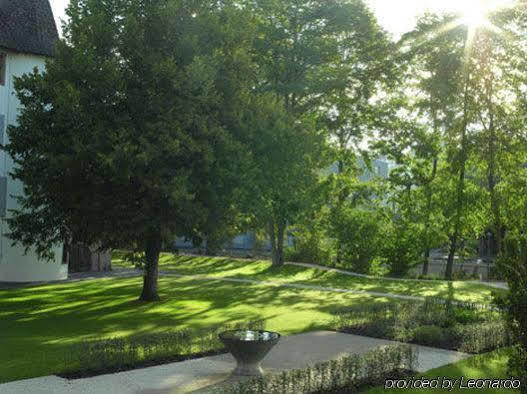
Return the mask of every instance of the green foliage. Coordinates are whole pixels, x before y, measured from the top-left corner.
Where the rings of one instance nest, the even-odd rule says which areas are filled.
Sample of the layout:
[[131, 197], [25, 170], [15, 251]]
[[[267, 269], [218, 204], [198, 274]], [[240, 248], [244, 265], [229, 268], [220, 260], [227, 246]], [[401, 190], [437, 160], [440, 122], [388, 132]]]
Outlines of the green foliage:
[[293, 116], [285, 110], [283, 102], [270, 94], [254, 97], [250, 104], [252, 111], [244, 121], [252, 130], [254, 138], [251, 142], [252, 152], [252, 162], [245, 170], [251, 180], [246, 185], [249, 198], [246, 203], [252, 226], [265, 228], [269, 234], [273, 251], [273, 261], [279, 265], [283, 263], [283, 244], [287, 225], [295, 222], [300, 216], [313, 209], [314, 200], [310, 197], [318, 182], [318, 170], [321, 166], [322, 151], [325, 145], [323, 137], [315, 128], [310, 118]]
[[524, 232], [522, 227], [520, 231], [511, 231], [506, 240], [506, 253], [501, 258], [498, 265], [503, 272], [509, 286], [509, 292], [505, 298], [497, 298], [497, 303], [507, 311], [509, 328], [518, 339], [518, 344], [515, 348], [509, 364], [511, 370], [525, 381], [527, 378], [527, 276], [527, 237]]
[[345, 390], [356, 390], [362, 385], [377, 382], [399, 371], [415, 370], [417, 359], [416, 350], [407, 345], [396, 345], [375, 349], [363, 355], [354, 355], [342, 357], [338, 359], [316, 364], [312, 367], [300, 370], [290, 370], [277, 374], [273, 374], [243, 382], [238, 384], [217, 389], [214, 393], [237, 394], [247, 393], [256, 394], [305, 394], [323, 392], [341, 392]]
[[143, 366], [198, 357], [207, 353], [221, 352], [225, 349], [218, 336], [220, 332], [233, 329], [250, 329], [255, 330], [264, 329], [265, 322], [257, 320], [257, 322], [241, 323], [202, 329], [188, 329], [158, 333], [143, 334], [120, 338], [113, 338], [81, 343], [71, 347], [65, 356], [63, 376], [76, 377], [90, 376], [136, 368]]
[[247, 130], [240, 127], [246, 99], [252, 87], [251, 30], [248, 17], [235, 4], [186, 0], [161, 2], [132, 0], [127, 2], [72, 1], [67, 10], [69, 18], [53, 59], [49, 59], [45, 73], [34, 72], [16, 80], [15, 87], [23, 107], [17, 126], [9, 127], [9, 143], [4, 148], [14, 159], [16, 166], [12, 177], [23, 182], [25, 195], [19, 197], [20, 206], [9, 220], [12, 239], [26, 247], [34, 246], [39, 255], [50, 258], [50, 246], [71, 239], [104, 248], [127, 247], [146, 251], [145, 299], [157, 299], [155, 269], [161, 241], [177, 235], [204, 237], [211, 232], [211, 223], [222, 229], [230, 223], [236, 207], [235, 198], [243, 181], [242, 170], [249, 158], [245, 137]]
[[427, 325], [417, 327], [413, 331], [413, 340], [417, 343], [424, 345], [431, 346], [435, 346], [444, 342], [445, 333], [445, 329], [438, 326]]
[[488, 321], [482, 323], [460, 324], [453, 327], [453, 335], [458, 338], [459, 344], [458, 348], [460, 352], [473, 353], [482, 353], [500, 348], [509, 346], [515, 343], [514, 338], [511, 332], [507, 327], [505, 319], [500, 320]]
[[383, 239], [382, 229], [384, 225], [384, 219], [381, 212], [377, 210], [362, 209], [342, 208], [337, 211], [333, 211], [331, 215], [329, 234], [335, 241], [341, 252], [341, 261], [340, 265], [355, 272], [360, 273], [368, 274], [371, 270], [373, 260], [379, 255]]
[[[373, 15], [361, 0], [316, 0], [307, 2], [296, 0], [291, 2], [246, 0], [245, 4], [255, 17], [258, 33], [255, 45], [259, 76], [256, 91], [272, 94], [290, 118], [280, 138], [265, 140], [266, 131], [264, 127], [260, 133], [266, 148], [255, 154], [262, 178], [257, 176], [254, 182], [260, 186], [255, 195], [263, 197], [253, 205], [256, 211], [255, 215], [266, 228], [271, 239], [274, 263], [280, 265], [283, 261], [282, 251], [284, 235], [288, 224], [295, 225], [301, 206], [311, 201], [305, 196], [315, 184], [307, 181], [313, 171], [330, 165], [335, 158], [319, 142], [314, 150], [312, 144], [314, 135], [325, 143], [332, 143], [334, 125], [342, 132], [353, 114], [356, 118], [353, 127], [361, 130], [369, 118], [367, 114], [368, 100], [375, 92], [377, 83], [391, 66], [386, 60], [390, 45], [385, 33], [378, 26]], [[351, 98], [339, 107], [346, 110], [337, 126], [327, 119], [328, 109], [346, 97]], [[355, 67], [360, 62], [363, 67]]]
[[291, 232], [294, 237], [294, 246], [286, 249], [285, 254], [285, 261], [295, 262], [312, 263], [323, 265], [329, 265], [331, 262], [330, 245], [328, 245], [325, 238], [322, 234], [315, 232], [300, 230], [295, 225], [295, 229]]
[[364, 335], [420, 344], [472, 353], [480, 353], [511, 345], [516, 342], [511, 331], [507, 328], [504, 316], [499, 312], [486, 307], [482, 309], [471, 304], [458, 303], [454, 304], [438, 299], [429, 299], [424, 302], [401, 302], [384, 304], [355, 306], [350, 308], [344, 308], [335, 312], [332, 324], [336, 330]]
[[422, 260], [421, 255], [423, 251], [423, 247], [420, 236], [419, 226], [404, 219], [396, 215], [387, 225], [382, 234], [383, 244], [382, 256], [386, 261], [386, 263], [390, 270], [390, 275], [398, 277], [405, 276], [411, 268]]

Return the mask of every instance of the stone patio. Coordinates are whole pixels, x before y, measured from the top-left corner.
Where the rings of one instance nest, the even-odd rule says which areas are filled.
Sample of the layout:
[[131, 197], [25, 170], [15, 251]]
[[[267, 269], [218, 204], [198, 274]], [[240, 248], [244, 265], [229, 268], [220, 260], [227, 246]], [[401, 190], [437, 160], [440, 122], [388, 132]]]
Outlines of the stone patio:
[[[64, 394], [68, 393], [95, 394], [171, 394], [195, 392], [204, 393], [217, 384], [224, 384], [233, 380], [230, 374], [235, 365], [234, 358], [227, 354], [192, 360], [83, 379], [69, 380], [53, 376], [30, 379], [0, 384], [0, 392], [12, 394]], [[348, 354], [362, 354], [379, 345], [390, 345], [398, 342], [327, 331], [319, 331], [283, 337], [280, 342], [269, 354], [263, 362], [264, 369], [270, 373], [288, 369], [303, 368], [318, 362], [324, 361]], [[416, 345], [411, 345], [418, 348], [419, 358], [418, 372], [422, 372], [467, 358], [468, 354]]]

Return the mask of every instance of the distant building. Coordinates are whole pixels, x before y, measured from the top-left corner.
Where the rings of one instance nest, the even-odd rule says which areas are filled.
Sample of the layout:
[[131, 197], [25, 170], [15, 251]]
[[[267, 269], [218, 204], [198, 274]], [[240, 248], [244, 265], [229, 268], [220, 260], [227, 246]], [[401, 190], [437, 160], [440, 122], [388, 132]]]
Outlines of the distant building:
[[[395, 166], [395, 164], [383, 157], [375, 159], [371, 161], [371, 170], [362, 159], [357, 160], [362, 171], [359, 176], [359, 180], [363, 182], [369, 181], [375, 178], [379, 177], [384, 179], [388, 178], [390, 172]], [[338, 172], [338, 164], [336, 163], [331, 166], [327, 172], [329, 174]]]
[[[52, 56], [58, 35], [51, 8], [48, 0], [0, 0], [0, 143], [5, 143], [8, 138], [6, 132], [7, 125], [16, 123], [20, 104], [15, 95], [13, 83], [14, 77], [32, 72], [34, 68], [44, 69], [46, 57]], [[3, 235], [9, 230], [5, 219], [11, 209], [18, 208], [17, 201], [12, 197], [23, 193], [22, 184], [8, 177], [14, 165], [11, 158], [2, 151], [0, 157], [0, 282], [25, 282], [67, 279], [67, 265], [62, 264], [62, 246], [55, 247], [55, 260], [51, 262], [39, 261], [35, 253], [30, 252], [24, 254], [24, 248], [11, 246], [12, 241]]]

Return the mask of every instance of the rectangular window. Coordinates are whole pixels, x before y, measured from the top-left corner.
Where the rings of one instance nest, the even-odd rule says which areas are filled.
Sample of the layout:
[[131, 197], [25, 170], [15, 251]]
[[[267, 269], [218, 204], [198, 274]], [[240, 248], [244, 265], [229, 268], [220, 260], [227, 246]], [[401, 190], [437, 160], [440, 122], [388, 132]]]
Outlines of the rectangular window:
[[0, 86], [4, 86], [5, 85], [6, 75], [6, 63], [7, 57], [5, 53], [0, 53]]

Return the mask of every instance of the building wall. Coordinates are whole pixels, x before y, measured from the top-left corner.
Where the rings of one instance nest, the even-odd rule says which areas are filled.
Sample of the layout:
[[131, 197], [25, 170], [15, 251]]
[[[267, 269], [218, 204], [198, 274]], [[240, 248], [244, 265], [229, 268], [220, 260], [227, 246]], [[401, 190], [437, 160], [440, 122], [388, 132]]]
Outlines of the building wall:
[[[36, 254], [30, 251], [24, 255], [24, 249], [18, 246], [11, 246], [12, 241], [4, 235], [8, 230], [8, 226], [3, 216], [0, 220], [0, 282], [27, 282], [57, 280], [66, 279], [68, 274], [67, 265], [62, 264], [62, 247], [58, 246], [54, 249], [55, 259], [50, 262], [38, 260]], [[16, 124], [20, 104], [14, 92], [13, 76], [20, 76], [31, 71], [36, 67], [44, 69], [44, 58], [38, 56], [21, 54], [7, 51], [7, 59], [6, 81], [5, 86], [0, 86], [0, 116], [5, 118], [3, 130], [0, 128], [0, 142], [7, 142], [6, 124]], [[21, 195], [23, 191], [22, 184], [10, 178], [9, 173], [14, 165], [11, 158], [3, 152], [0, 152], [0, 177], [7, 177], [7, 196], [0, 195], [0, 200], [6, 201], [6, 215], [10, 215], [9, 210], [17, 208], [18, 204], [12, 195]], [[2, 122], [0, 119], [0, 127]]]

